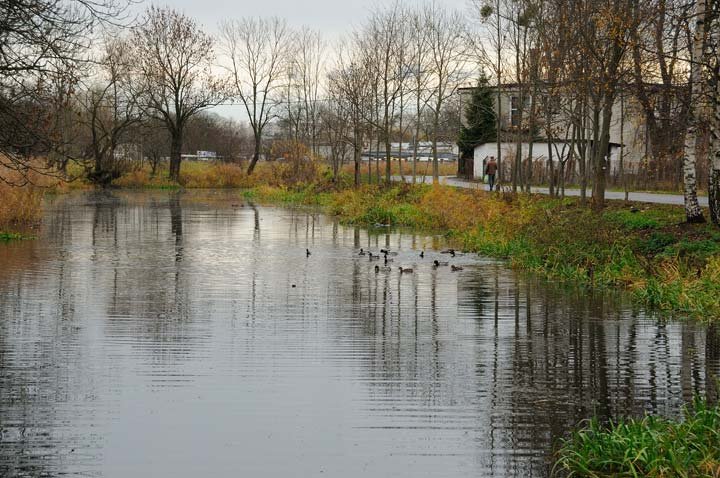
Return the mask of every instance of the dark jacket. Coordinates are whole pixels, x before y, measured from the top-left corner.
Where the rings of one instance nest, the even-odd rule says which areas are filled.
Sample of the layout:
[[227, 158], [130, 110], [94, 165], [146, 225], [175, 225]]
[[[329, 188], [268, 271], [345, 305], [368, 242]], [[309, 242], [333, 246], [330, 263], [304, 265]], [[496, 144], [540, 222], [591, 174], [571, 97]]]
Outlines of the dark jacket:
[[497, 171], [498, 168], [497, 163], [495, 160], [492, 160], [488, 161], [485, 167], [485, 174], [491, 175], [495, 175]]

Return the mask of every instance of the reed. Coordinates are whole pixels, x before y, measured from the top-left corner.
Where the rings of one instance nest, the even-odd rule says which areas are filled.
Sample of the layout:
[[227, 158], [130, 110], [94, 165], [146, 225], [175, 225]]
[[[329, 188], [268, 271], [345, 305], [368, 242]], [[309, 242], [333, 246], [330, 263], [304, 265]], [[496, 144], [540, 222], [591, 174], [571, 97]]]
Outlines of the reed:
[[47, 184], [42, 177], [31, 172], [27, 181], [17, 172], [6, 167], [0, 165], [0, 177], [5, 179], [0, 184], [0, 233], [3, 239], [7, 240], [22, 237], [17, 231], [39, 222], [42, 212], [42, 199], [44, 188]]

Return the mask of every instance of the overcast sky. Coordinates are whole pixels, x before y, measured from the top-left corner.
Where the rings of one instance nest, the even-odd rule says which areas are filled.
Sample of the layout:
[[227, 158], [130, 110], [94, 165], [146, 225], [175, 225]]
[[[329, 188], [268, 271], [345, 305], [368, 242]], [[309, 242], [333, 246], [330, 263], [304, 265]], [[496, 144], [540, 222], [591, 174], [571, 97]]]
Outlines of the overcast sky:
[[[164, 2], [160, 1], [145, 1], [133, 5], [132, 10], [140, 15], [149, 5], [170, 6], [196, 19], [208, 33], [217, 34], [219, 24], [222, 20], [246, 17], [269, 17], [276, 16], [286, 19], [291, 27], [307, 26], [320, 31], [330, 47], [346, 33], [352, 31], [353, 27], [361, 25], [373, 9], [394, 4], [393, 0], [241, 0], [169, 0]], [[245, 122], [247, 118], [241, 105], [222, 106], [211, 109], [216, 113]], [[435, 0], [440, 5], [469, 13], [470, 0]], [[405, 5], [420, 5], [427, 2], [421, 0], [406, 0]]]
[[[210, 32], [215, 32], [219, 22], [224, 19], [239, 18], [249, 16], [277, 16], [287, 19], [290, 25], [297, 27], [305, 25], [322, 31], [331, 40], [338, 37], [365, 19], [374, 7], [393, 4], [394, 0], [239, 0], [171, 0], [166, 2], [158, 1], [137, 5], [140, 12], [150, 3], [162, 6], [167, 5], [180, 10], [197, 19]], [[438, 4], [465, 11], [467, 10], [469, 0], [436, 0]], [[407, 1], [409, 5], [423, 2]]]

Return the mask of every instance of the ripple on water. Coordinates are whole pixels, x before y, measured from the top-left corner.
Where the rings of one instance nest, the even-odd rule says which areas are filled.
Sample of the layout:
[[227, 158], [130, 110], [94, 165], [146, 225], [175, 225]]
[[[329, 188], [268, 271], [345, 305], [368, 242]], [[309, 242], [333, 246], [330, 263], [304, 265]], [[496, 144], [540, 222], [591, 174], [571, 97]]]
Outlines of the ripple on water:
[[[48, 207], [40, 239], [0, 246], [0, 438], [0, 475], [7, 476], [284, 476], [545, 476], [553, 445], [576, 421], [596, 413], [605, 418], [648, 411], [674, 416], [693, 393], [712, 388], [720, 367], [718, 331], [687, 323], [658, 323], [630, 306], [622, 296], [564, 288], [514, 272], [498, 262], [466, 254], [451, 260], [465, 269], [432, 268], [432, 259], [449, 260], [432, 248], [442, 246], [440, 239], [402, 231], [372, 230], [344, 226], [312, 211], [254, 206], [231, 208], [238, 200], [229, 193], [156, 193], [77, 194], [54, 200]], [[357, 255], [358, 248], [398, 250], [389, 272], [374, 273], [375, 262]], [[399, 266], [414, 268], [414, 274], [399, 274]]]

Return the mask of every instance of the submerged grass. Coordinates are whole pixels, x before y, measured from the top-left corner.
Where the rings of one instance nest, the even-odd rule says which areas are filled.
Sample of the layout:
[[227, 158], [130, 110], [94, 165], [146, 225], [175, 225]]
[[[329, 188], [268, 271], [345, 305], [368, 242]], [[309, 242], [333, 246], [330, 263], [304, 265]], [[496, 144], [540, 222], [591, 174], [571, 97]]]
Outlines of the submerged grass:
[[569, 477], [651, 477], [655, 478], [676, 477], [720, 477], [720, 405], [710, 406], [703, 399], [696, 398], [691, 407], [684, 409], [684, 420], [674, 421], [648, 415], [641, 419], [630, 419], [604, 425], [596, 419], [591, 420], [564, 441], [558, 453], [553, 475]]

